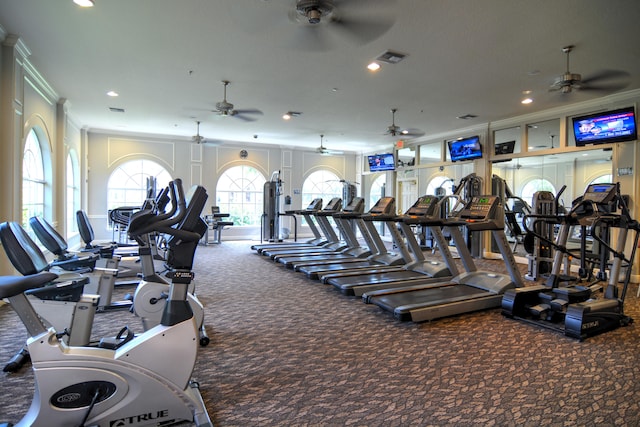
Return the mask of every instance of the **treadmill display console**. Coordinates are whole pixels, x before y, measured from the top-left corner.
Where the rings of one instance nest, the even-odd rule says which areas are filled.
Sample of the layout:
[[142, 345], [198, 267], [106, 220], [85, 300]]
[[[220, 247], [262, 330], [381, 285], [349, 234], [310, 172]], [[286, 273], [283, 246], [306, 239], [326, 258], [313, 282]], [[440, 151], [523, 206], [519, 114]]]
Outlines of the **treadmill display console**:
[[323, 211], [336, 211], [340, 210], [342, 204], [342, 200], [338, 197], [333, 197], [327, 204], [324, 208]]
[[483, 196], [479, 197], [475, 196], [469, 204], [466, 209], [461, 212], [460, 217], [462, 219], [472, 219], [476, 220], [481, 219], [487, 219], [490, 213], [493, 206], [497, 203], [498, 199], [496, 196]]
[[419, 198], [410, 209], [406, 211], [405, 215], [408, 216], [415, 216], [413, 217], [422, 216], [433, 215], [433, 213], [437, 204], [438, 200], [435, 196], [430, 196], [426, 195]]
[[388, 214], [392, 213], [395, 209], [395, 199], [392, 197], [384, 197], [379, 199], [377, 203], [370, 209], [369, 214], [373, 214], [377, 215], [382, 214]]
[[317, 199], [313, 199], [307, 207], [306, 210], [309, 211], [316, 211], [321, 209], [322, 207], [322, 198], [315, 198]]

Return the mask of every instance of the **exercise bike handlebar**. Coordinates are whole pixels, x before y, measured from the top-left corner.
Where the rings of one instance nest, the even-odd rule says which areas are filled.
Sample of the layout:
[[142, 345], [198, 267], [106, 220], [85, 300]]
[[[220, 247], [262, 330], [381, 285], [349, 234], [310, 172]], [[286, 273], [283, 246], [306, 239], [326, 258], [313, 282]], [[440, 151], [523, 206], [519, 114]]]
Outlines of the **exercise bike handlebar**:
[[[172, 226], [180, 222], [186, 214], [186, 202], [181, 180], [177, 179], [170, 183], [169, 187], [171, 195], [172, 205], [171, 211], [165, 214], [157, 215], [153, 215], [153, 213], [148, 211], [136, 213], [132, 219], [130, 225], [129, 234], [135, 238], [135, 237], [154, 232], [172, 234], [176, 231]], [[141, 223], [139, 227], [134, 227], [131, 230], [131, 225], [137, 226], [137, 222]]]

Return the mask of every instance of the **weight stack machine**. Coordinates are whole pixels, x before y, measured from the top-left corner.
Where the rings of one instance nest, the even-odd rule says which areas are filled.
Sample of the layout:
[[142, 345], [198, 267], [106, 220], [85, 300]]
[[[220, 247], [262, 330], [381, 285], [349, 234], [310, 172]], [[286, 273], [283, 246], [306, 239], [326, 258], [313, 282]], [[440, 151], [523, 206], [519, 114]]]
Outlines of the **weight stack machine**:
[[[551, 245], [538, 237], [531, 234], [525, 238], [525, 248], [527, 252], [528, 264], [528, 271], [524, 278], [535, 281], [551, 271], [553, 260], [553, 249]], [[539, 191], [533, 194], [532, 203], [532, 209], [533, 215], [550, 216], [557, 216], [557, 202], [552, 192], [546, 191]], [[538, 219], [530, 218], [531, 223], [527, 227], [536, 234], [543, 236], [550, 241], [554, 241], [554, 225]]]
[[280, 198], [282, 190], [282, 182], [279, 176], [281, 172], [278, 171], [273, 172], [270, 180], [264, 184], [263, 201], [262, 230], [261, 239], [270, 242], [279, 242], [283, 240], [280, 237], [279, 210], [280, 212]]
[[[463, 177], [454, 194], [461, 195], [465, 202], [471, 201], [474, 196], [478, 196], [482, 194], [482, 178], [473, 173]], [[483, 232], [472, 232], [465, 226], [464, 237], [468, 248], [473, 258], [481, 258], [483, 249]]]

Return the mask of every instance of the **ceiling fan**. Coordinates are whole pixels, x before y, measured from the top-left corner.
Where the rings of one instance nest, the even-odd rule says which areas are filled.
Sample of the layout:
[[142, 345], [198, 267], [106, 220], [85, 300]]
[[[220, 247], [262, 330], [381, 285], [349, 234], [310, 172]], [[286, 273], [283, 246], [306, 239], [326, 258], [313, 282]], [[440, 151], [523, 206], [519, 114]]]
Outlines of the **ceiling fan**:
[[562, 50], [566, 55], [566, 69], [565, 73], [555, 79], [554, 83], [550, 87], [549, 91], [559, 91], [564, 94], [570, 93], [574, 90], [582, 90], [616, 91], [625, 87], [627, 84], [623, 82], [606, 86], [596, 86], [592, 84], [602, 80], [628, 77], [629, 73], [618, 70], [604, 70], [597, 74], [583, 79], [581, 75], [570, 71], [570, 53], [574, 48], [573, 44], [562, 48]]
[[422, 136], [426, 134], [418, 129], [413, 129], [407, 128], [405, 129], [401, 128], [395, 124], [395, 114], [397, 111], [396, 107], [391, 109], [392, 117], [392, 124], [387, 127], [386, 134], [390, 135], [394, 137], [398, 136], [399, 137], [409, 137], [407, 138], [416, 137]]
[[333, 33], [343, 36], [358, 44], [366, 44], [381, 36], [393, 25], [394, 18], [389, 15], [393, 10], [384, 11], [384, 7], [389, 7], [391, 2], [387, 0], [353, 0], [349, 1], [329, 0], [296, 0], [295, 9], [289, 12], [289, 18], [300, 25], [302, 29], [296, 38], [303, 43], [303, 48], [315, 50], [325, 50], [331, 47], [329, 41]]
[[216, 146], [221, 145], [221, 141], [215, 141], [207, 139], [201, 135], [200, 134], [200, 121], [196, 121], [197, 129], [196, 135], [192, 136], [192, 142], [198, 144], [207, 144]]
[[231, 83], [228, 81], [223, 79], [222, 83], [224, 86], [224, 92], [223, 101], [215, 103], [217, 109], [213, 111], [219, 116], [226, 117], [234, 117], [246, 121], [255, 121], [256, 118], [245, 116], [255, 114], [260, 115], [264, 114], [260, 110], [256, 109], [234, 109], [234, 104], [227, 101], [227, 86]]
[[[281, 46], [286, 45], [292, 48], [307, 51], [325, 51], [348, 43], [362, 45], [377, 39], [389, 30], [394, 23], [396, 11], [395, 4], [397, 0], [312, 0], [278, 1], [235, 0], [228, 3], [233, 17], [244, 30], [259, 37], [268, 37], [269, 32], [275, 33], [269, 38]], [[280, 38], [281, 33], [274, 30], [293, 23], [295, 27]]]
[[323, 139], [324, 135], [322, 133], [320, 136], [320, 145], [317, 149], [316, 147], [316, 152], [322, 155], [340, 155], [344, 154], [343, 151], [331, 150], [324, 147], [323, 143]]

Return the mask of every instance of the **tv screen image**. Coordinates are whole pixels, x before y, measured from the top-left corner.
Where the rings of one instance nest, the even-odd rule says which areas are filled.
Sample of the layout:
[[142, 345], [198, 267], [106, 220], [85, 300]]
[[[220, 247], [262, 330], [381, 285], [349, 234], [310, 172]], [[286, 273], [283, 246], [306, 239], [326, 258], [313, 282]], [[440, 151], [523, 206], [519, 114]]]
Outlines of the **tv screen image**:
[[479, 135], [471, 137], [453, 140], [447, 142], [451, 159], [453, 162], [457, 161], [478, 159], [482, 157], [482, 147], [479, 140]]
[[380, 154], [372, 155], [368, 156], [369, 167], [371, 172], [384, 171], [390, 171], [395, 170], [395, 161], [393, 153], [386, 153], [384, 154]]
[[597, 113], [573, 118], [573, 128], [576, 146], [584, 146], [588, 144], [601, 144], [617, 142], [632, 141], [637, 139], [637, 133], [634, 107], [629, 107], [601, 113]]

